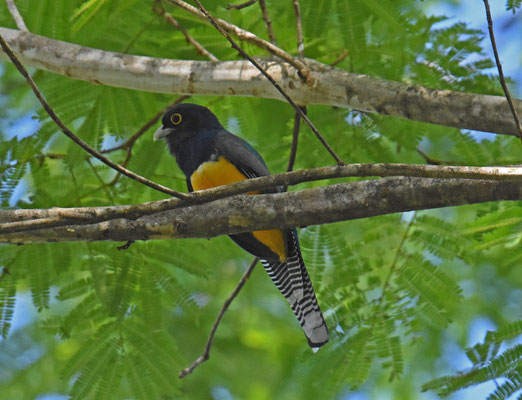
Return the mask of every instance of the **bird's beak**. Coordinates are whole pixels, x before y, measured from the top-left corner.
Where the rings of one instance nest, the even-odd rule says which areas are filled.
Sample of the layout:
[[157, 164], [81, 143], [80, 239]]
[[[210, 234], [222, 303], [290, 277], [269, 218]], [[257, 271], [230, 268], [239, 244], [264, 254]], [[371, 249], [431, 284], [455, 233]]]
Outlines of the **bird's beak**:
[[164, 138], [174, 131], [172, 130], [174, 129], [165, 128], [162, 126], [160, 126], [155, 132], [153, 138], [154, 141], [156, 141]]

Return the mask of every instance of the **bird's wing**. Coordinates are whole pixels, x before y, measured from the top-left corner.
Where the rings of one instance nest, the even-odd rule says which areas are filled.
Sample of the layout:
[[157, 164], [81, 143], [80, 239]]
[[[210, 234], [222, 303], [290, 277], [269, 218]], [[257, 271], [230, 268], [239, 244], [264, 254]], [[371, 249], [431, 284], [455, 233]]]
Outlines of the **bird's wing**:
[[[226, 131], [222, 131], [218, 136], [216, 142], [216, 147], [223, 156], [230, 162], [248, 179], [270, 175], [270, 173], [264, 161], [257, 151], [247, 142], [241, 138]], [[264, 193], [273, 193], [283, 191], [279, 188], [275, 188], [273, 189], [262, 192]]]

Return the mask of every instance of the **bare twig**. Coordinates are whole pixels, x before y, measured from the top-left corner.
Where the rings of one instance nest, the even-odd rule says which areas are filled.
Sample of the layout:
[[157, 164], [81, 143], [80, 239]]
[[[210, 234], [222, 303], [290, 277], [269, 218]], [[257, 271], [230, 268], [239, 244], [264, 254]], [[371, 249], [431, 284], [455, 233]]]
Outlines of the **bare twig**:
[[[127, 147], [126, 150], [126, 156], [124, 160], [121, 164], [122, 166], [126, 168], [132, 156], [132, 147]], [[114, 177], [108, 184], [108, 186], [112, 186], [116, 184], [122, 175], [117, 173]]]
[[391, 264], [382, 287], [381, 293], [375, 304], [375, 311], [371, 317], [371, 321], [370, 332], [372, 332], [378, 319], [383, 301], [387, 292], [390, 287], [390, 282], [393, 275], [397, 269], [398, 261], [403, 252], [403, 248], [407, 238], [408, 238], [412, 227], [417, 216], [417, 211], [415, 211], [412, 218], [406, 227], [405, 231], [404, 231], [398, 246], [393, 260]]
[[[300, 128], [300, 124], [301, 118], [299, 114], [295, 111], [294, 119], [294, 123], [292, 141], [291, 149], [287, 168], [287, 172], [292, 171], [294, 166], [297, 152], [298, 143]], [[306, 107], [302, 107], [302, 111], [306, 114]]]
[[163, 193], [180, 198], [188, 197], [185, 193], [178, 192], [149, 180], [121, 166], [108, 158], [90, 146], [71, 131], [57, 115], [47, 102], [37, 87], [32, 78], [17, 57], [12, 51], [2, 35], [0, 35], [0, 44], [2, 48], [11, 60], [20, 73], [22, 74], [33, 91], [38, 100], [51, 118], [67, 137], [68, 137], [90, 154], [115, 170], [128, 177]]
[[19, 30], [24, 31], [29, 31], [14, 1], [15, 0], [6, 0], [7, 5], [8, 9], [12, 16]]
[[[287, 62], [298, 70], [301, 76], [305, 78], [306, 82], [309, 79], [310, 71], [307, 65], [293, 57], [282, 49], [267, 41], [262, 39], [250, 32], [236, 26], [221, 19], [213, 20], [224, 30], [235, 35], [241, 40], [248, 41], [256, 46], [266, 50]], [[182, 0], [166, 0], [171, 3], [203, 19], [208, 20], [208, 17], [201, 11]]]
[[269, 39], [272, 44], [277, 45], [277, 43], [273, 30], [271, 20], [268, 14], [268, 10], [267, 9], [265, 0], [259, 0], [259, 4], [261, 9], [264, 22], [265, 22]]
[[138, 138], [142, 136], [146, 131], [156, 124], [156, 123], [164, 114], [168, 109], [192, 97], [188, 95], [184, 95], [179, 97], [174, 101], [168, 104], [168, 105], [158, 112], [132, 135], [128, 140], [117, 146], [107, 149], [101, 151], [101, 153], [107, 153], [122, 149], [132, 148]]
[[332, 67], [336, 66], [338, 64], [345, 59], [348, 55], [348, 52], [345, 48], [345, 50], [343, 50], [339, 56], [330, 64], [328, 64]]
[[237, 4], [228, 4], [226, 7], [227, 10], [240, 10], [256, 3], [257, 0], [250, 0], [243, 3]]
[[229, 41], [233, 48], [237, 50], [241, 55], [249, 61], [262, 73], [293, 107], [303, 120], [307, 123], [319, 140], [338, 164], [343, 165], [344, 163], [329, 145], [311, 121], [301, 109], [289, 96], [282, 88], [261, 65], [246, 53], [231, 37], [226, 30], [222, 28], [214, 18], [208, 12], [204, 7], [199, 0], [195, 0], [201, 10], [207, 17], [213, 26]]
[[215, 321], [208, 338], [203, 354], [199, 357], [188, 367], [184, 369], [179, 373], [178, 377], [183, 378], [194, 371], [199, 365], [208, 360], [210, 356], [210, 352], [216, 331], [225, 313], [248, 279], [259, 260], [256, 256], [252, 261], [240, 280], [238, 284], [227, 300], [226, 300]]
[[161, 16], [174, 27], [182, 33], [185, 37], [186, 41], [194, 47], [198, 53], [208, 58], [213, 62], [217, 62], [220, 60], [211, 53], [211, 52], [206, 49], [183, 28], [176, 19], [166, 12], [163, 7], [161, 0], [157, 0], [153, 8], [156, 13]]
[[516, 110], [514, 106], [507, 86], [505, 81], [502, 67], [498, 53], [494, 34], [493, 27], [493, 23], [492, 19], [488, 0], [483, 0], [484, 2], [488, 24], [488, 28], [494, 54], [497, 67], [499, 74], [499, 79], [505, 94], [508, 103], [514, 118], [515, 124], [518, 130], [520, 140], [522, 141], [522, 126]]
[[415, 150], [423, 157], [427, 164], [434, 165], [456, 165], [456, 163], [442, 160], [440, 160], [433, 158], [419, 148]]
[[33, 160], [38, 160], [40, 167], [46, 158], [53, 159], [65, 159], [66, 155], [58, 153], [47, 153], [45, 154], [35, 154], [34, 157], [22, 159], [15, 160], [11, 163], [0, 167], [0, 174], [4, 173], [8, 169], [14, 168], [21, 164], [24, 164]]
[[100, 184], [100, 185], [105, 193], [109, 200], [112, 205], [115, 205], [115, 203], [112, 195], [107, 184], [105, 183], [92, 163], [90, 158], [88, 156], [86, 160], [90, 167]]
[[[287, 172], [292, 171], [294, 166], [297, 150], [300, 129], [301, 115], [296, 111], [294, 115], [294, 124], [293, 131], [292, 144], [287, 168]], [[304, 59], [304, 47], [302, 27], [299, 0], [293, 0], [294, 11], [296, 20], [296, 30], [297, 40], [298, 56], [300, 60]], [[308, 113], [305, 105], [304, 107], [300, 107], [304, 114]]]
[[[128, 140], [121, 144], [112, 148], [100, 151], [103, 153], [106, 153], [122, 149], [126, 149], [126, 156], [124, 160], [121, 165], [126, 168], [132, 156], [132, 150], [135, 143], [137, 139], [141, 136], [156, 123], [169, 108], [180, 103], [191, 97], [189, 95], [185, 95], [179, 97], [161, 110], [157, 113], [139, 129], [136, 133], [131, 136]], [[122, 175], [117, 173], [114, 178], [108, 183], [108, 186], [111, 186], [117, 183], [119, 179]]]
[[126, 250], [135, 242], [133, 241], [127, 241], [125, 244], [117, 247], [117, 250], [121, 251]]
[[298, 52], [299, 58], [302, 59], [304, 58], [304, 48], [303, 35], [300, 8], [299, 0], [292, 0], [293, 2], [294, 11], [296, 20], [296, 30], [297, 36]]

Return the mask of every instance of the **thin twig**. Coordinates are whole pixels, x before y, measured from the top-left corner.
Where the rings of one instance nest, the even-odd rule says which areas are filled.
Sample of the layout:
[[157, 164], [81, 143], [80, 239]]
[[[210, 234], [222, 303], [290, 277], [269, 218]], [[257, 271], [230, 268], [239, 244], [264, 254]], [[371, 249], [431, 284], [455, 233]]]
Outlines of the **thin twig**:
[[199, 0], [195, 0], [203, 13], [209, 20], [214, 27], [230, 42], [232, 47], [240, 53], [245, 58], [253, 64], [272, 84], [292, 106], [300, 116], [308, 125], [312, 130], [322, 144], [339, 165], [343, 165], [345, 164], [337, 155], [310, 120], [303, 112], [300, 108], [271, 76], [266, 70], [243, 50], [231, 37], [228, 33], [208, 12], [204, 7]]
[[409, 234], [417, 215], [417, 211], [415, 211], [412, 218], [408, 224], [401, 238], [399, 245], [397, 249], [393, 260], [388, 271], [388, 273], [383, 284], [381, 294], [377, 300], [375, 306], [375, 311], [372, 317], [372, 323], [370, 328], [370, 332], [372, 332], [378, 319], [380, 308], [385, 297], [387, 291], [390, 286], [390, 282], [393, 275], [397, 268], [397, 264], [403, 248], [405, 242], [409, 235]]
[[277, 42], [273, 31], [272, 26], [271, 20], [268, 14], [268, 10], [267, 9], [265, 0], [259, 0], [259, 4], [261, 9], [264, 22], [265, 22], [269, 39], [272, 44], [277, 45]]
[[[459, 166], [467, 166], [468, 164], [464, 162], [460, 161], [450, 160], [442, 160], [434, 158], [430, 156], [419, 148], [415, 149], [425, 160], [427, 164], [433, 165], [454, 166], [458, 167]], [[522, 166], [522, 163], [513, 163], [513, 160], [507, 161], [497, 160], [497, 166], [502, 167], [508, 167], [518, 168]]]
[[103, 180], [99, 174], [95, 167], [92, 163], [90, 158], [88, 156], [87, 158], [87, 162], [95, 175], [109, 200], [112, 205], [116, 205], [115, 204], [112, 194], [111, 194], [108, 186]]
[[505, 81], [502, 67], [498, 53], [494, 34], [493, 27], [493, 23], [492, 19], [488, 0], [483, 0], [484, 2], [488, 24], [489, 35], [491, 41], [496, 63], [499, 74], [499, 79], [505, 94], [508, 103], [512, 113], [519, 135], [520, 140], [522, 141], [522, 126], [516, 110], [512, 102], [511, 96]]
[[[295, 163], [300, 129], [300, 125], [301, 119], [300, 114], [296, 111], [294, 115], [294, 124], [293, 131], [292, 144], [287, 168], [287, 172], [292, 171]], [[304, 47], [302, 27], [299, 0], [293, 0], [294, 11], [296, 20], [296, 30], [297, 40], [298, 56], [301, 61], [304, 57]], [[304, 107], [300, 107], [304, 114], [306, 114], [307, 110], [305, 106]], [[287, 187], [285, 187], [286, 192]]]
[[243, 3], [237, 4], [228, 4], [226, 7], [227, 10], [240, 10], [256, 3], [257, 0], [250, 0]]
[[[286, 171], [288, 172], [292, 171], [294, 166], [297, 152], [298, 143], [300, 128], [300, 124], [301, 118], [299, 114], [295, 111], [294, 119], [294, 123], [292, 141], [291, 149], [287, 169]], [[306, 107], [302, 107], [302, 111], [306, 114]]]
[[143, 184], [161, 192], [179, 198], [184, 198], [188, 196], [187, 194], [178, 192], [149, 180], [121, 166], [108, 158], [90, 146], [71, 131], [57, 115], [47, 102], [37, 87], [32, 78], [4, 39], [0, 34], [0, 45], [18, 70], [23, 76], [46, 111], [51, 118], [67, 137], [68, 137], [90, 154], [112, 168], [124, 175]]
[[217, 62], [220, 60], [211, 53], [211, 52], [206, 49], [183, 28], [176, 19], [166, 12], [163, 7], [161, 0], [155, 2], [155, 7], [153, 7], [155, 13], [161, 16], [174, 27], [182, 33], [185, 37], [186, 41], [194, 47], [198, 53], [208, 58], [213, 62]]
[[252, 261], [240, 280], [238, 284], [227, 300], [226, 300], [213, 325], [206, 344], [203, 354], [199, 357], [188, 367], [184, 369], [179, 373], [178, 378], [183, 378], [194, 371], [199, 365], [208, 360], [210, 356], [210, 352], [216, 331], [225, 313], [248, 279], [259, 260], [256, 256]]
[[298, 48], [298, 55], [300, 59], [304, 59], [304, 46], [302, 26], [302, 25], [299, 0], [292, 0], [293, 2], [294, 12], [296, 20], [296, 28]]
[[[132, 150], [135, 143], [137, 139], [141, 136], [156, 123], [167, 110], [175, 105], [179, 104], [192, 96], [185, 95], [181, 96], [158, 112], [148, 121], [134, 134], [126, 141], [119, 145], [112, 148], [100, 151], [103, 153], [106, 153], [122, 149], [126, 149], [126, 156], [124, 160], [121, 165], [126, 168], [132, 156]], [[114, 178], [108, 183], [108, 186], [111, 186], [117, 183], [119, 179], [122, 175], [117, 173]]]
[[15, 0], [6, 0], [7, 5], [8, 9], [12, 16], [19, 30], [24, 31], [29, 31], [14, 1]]
[[49, 153], [45, 154], [35, 154], [34, 157], [22, 159], [15, 160], [11, 163], [7, 165], [2, 166], [0, 169], [0, 174], [4, 173], [7, 170], [32, 161], [33, 160], [37, 160], [40, 166], [43, 164], [46, 158], [53, 159], [65, 159], [66, 154], [53, 153]]
[[121, 251], [126, 250], [135, 242], [133, 241], [127, 241], [125, 244], [117, 247], [117, 250]]
[[[126, 150], [126, 156], [124, 160], [121, 164], [124, 168], [126, 168], [132, 156], [132, 147], [128, 147]], [[114, 177], [108, 184], [108, 186], [112, 186], [116, 184], [121, 176], [123, 175], [116, 173]]]
[[336, 61], [335, 59], [332, 63], [328, 64], [332, 67], [336, 66], [338, 64], [345, 59], [348, 55], [348, 51], [346, 49], [341, 52], [341, 54], [337, 57]]
[[453, 162], [449, 162], [442, 160], [435, 159], [430, 156], [419, 148], [415, 150], [423, 157], [427, 164], [434, 165], [455, 165], [457, 164]]
[[174, 106], [183, 102], [191, 97], [190, 95], [184, 95], [179, 97], [174, 101], [170, 103], [158, 112], [133, 134], [129, 139], [117, 146], [107, 149], [101, 151], [101, 153], [107, 153], [122, 149], [132, 148], [138, 138], [142, 136], [146, 131], [156, 124], [156, 123], [165, 113], [168, 109]]
[[[221, 19], [213, 20], [219, 24], [219, 26], [227, 32], [235, 35], [241, 40], [243, 40], [253, 44], [258, 47], [266, 50], [276, 56], [287, 62], [298, 70], [302, 78], [308, 82], [310, 76], [310, 72], [309, 68], [306, 64], [295, 58], [277, 46], [257, 36], [250, 32], [240, 28], [228, 22]], [[166, 0], [169, 2], [203, 19], [208, 20], [208, 17], [201, 11], [182, 0]]]

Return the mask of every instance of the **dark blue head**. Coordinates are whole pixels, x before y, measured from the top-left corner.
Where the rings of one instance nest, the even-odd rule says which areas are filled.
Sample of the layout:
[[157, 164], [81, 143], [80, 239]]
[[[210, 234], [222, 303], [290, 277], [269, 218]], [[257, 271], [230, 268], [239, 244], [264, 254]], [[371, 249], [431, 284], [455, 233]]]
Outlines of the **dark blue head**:
[[166, 138], [168, 142], [178, 142], [183, 139], [187, 138], [205, 130], [218, 129], [223, 128], [215, 115], [206, 107], [194, 104], [187, 103], [183, 103], [170, 108], [164, 115], [162, 119], [162, 126], [154, 133], [154, 140]]

